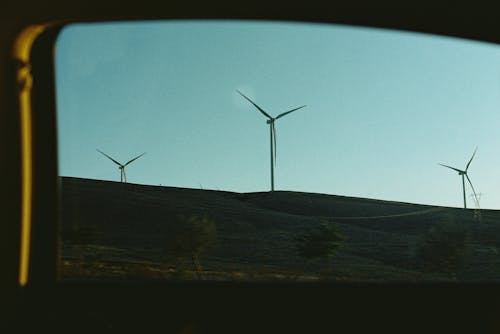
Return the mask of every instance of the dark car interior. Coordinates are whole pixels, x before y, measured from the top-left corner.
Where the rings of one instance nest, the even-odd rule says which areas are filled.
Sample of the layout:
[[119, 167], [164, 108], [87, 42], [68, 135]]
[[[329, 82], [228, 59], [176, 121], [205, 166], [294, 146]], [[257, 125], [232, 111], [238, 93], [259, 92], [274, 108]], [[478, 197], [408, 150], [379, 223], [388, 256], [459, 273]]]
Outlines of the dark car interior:
[[[4, 333], [26, 333], [36, 331], [75, 333], [109, 332], [170, 333], [241, 333], [334, 332], [361, 333], [366, 332], [397, 333], [495, 333], [500, 331], [500, 289], [499, 283], [427, 282], [416, 283], [310, 282], [260, 282], [199, 280], [195, 281], [61, 279], [61, 245], [60, 225], [62, 200], [58, 169], [56, 94], [54, 51], [56, 40], [65, 25], [80, 22], [100, 22], [227, 19], [280, 21], [310, 23], [341, 24], [428, 33], [496, 44], [500, 43], [500, 21], [494, 9], [473, 4], [465, 6], [415, 2], [392, 4], [363, 1], [359, 3], [321, 2], [294, 3], [257, 1], [241, 3], [222, 0], [207, 3], [167, 2], [162, 4], [83, 1], [69, 3], [56, 1], [9, 4], [0, 21], [0, 43], [2, 47], [0, 70], [0, 120], [1, 174], [5, 177], [1, 191], [0, 256], [3, 267], [0, 283], [2, 309], [0, 327]], [[31, 46], [28, 38], [21, 41], [23, 35], [36, 37]], [[26, 33], [31, 25], [36, 33]], [[23, 117], [28, 112], [29, 125]]]

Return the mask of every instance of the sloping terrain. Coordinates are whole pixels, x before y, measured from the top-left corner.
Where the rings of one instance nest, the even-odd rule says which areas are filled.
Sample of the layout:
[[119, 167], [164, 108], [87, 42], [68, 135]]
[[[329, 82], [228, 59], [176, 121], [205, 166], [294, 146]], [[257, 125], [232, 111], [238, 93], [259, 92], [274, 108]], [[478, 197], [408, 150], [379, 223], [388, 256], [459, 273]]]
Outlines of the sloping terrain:
[[[492, 210], [477, 211], [330, 195], [284, 191], [251, 193], [241, 193], [142, 185], [76, 178], [61, 177], [61, 194], [62, 272], [64, 278], [164, 278], [173, 272], [179, 272], [182, 260], [184, 268], [191, 268], [197, 262], [188, 257], [175, 261], [166, 257], [166, 249], [179, 224], [194, 217], [205, 217], [214, 223], [216, 232], [197, 260], [206, 277], [217, 279], [316, 279], [327, 275], [332, 279], [347, 281], [395, 281], [448, 280], [451, 276], [438, 272], [422, 272], [415, 262], [415, 250], [419, 242], [432, 227], [445, 221], [456, 221], [466, 226], [468, 232], [466, 262], [460, 272], [460, 280], [491, 281], [500, 277], [500, 262], [496, 253], [500, 246], [500, 212]], [[333, 258], [304, 259], [297, 255], [295, 238], [321, 223], [336, 224], [344, 236], [344, 244]]]

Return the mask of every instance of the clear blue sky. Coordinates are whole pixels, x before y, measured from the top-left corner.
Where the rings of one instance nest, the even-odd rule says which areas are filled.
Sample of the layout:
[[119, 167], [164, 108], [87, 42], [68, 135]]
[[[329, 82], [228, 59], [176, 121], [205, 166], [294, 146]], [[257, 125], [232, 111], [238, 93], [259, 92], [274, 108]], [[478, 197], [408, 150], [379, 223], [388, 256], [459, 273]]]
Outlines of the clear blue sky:
[[[458, 207], [462, 206], [462, 184], [458, 174], [437, 164], [442, 163], [464, 168], [476, 146], [478, 150], [469, 170], [470, 177], [481, 198], [482, 208], [500, 208], [500, 46], [421, 34], [344, 26], [258, 22], [179, 22], [83, 24], [69, 26], [62, 31], [56, 46], [56, 63], [60, 175], [119, 181], [120, 173], [115, 165], [97, 152], [97, 147], [123, 163], [144, 151], [148, 153], [127, 167], [127, 181], [134, 183], [247, 192], [266, 191], [270, 189], [269, 130], [264, 117], [235, 91], [239, 89], [273, 116], [306, 103], [305, 108], [277, 120], [277, 144], [276, 189], [343, 195]], [[471, 189], [467, 187], [468, 203], [472, 207]]]

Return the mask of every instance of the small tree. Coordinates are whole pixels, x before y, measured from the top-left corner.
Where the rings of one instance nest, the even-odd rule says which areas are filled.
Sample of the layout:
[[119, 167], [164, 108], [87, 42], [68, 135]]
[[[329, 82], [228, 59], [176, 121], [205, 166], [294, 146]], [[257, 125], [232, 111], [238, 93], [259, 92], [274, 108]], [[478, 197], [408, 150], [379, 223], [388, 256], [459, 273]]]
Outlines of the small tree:
[[422, 270], [426, 272], [438, 272], [445, 273], [455, 276], [465, 262], [465, 257], [467, 249], [467, 242], [468, 236], [466, 224], [464, 220], [458, 221], [450, 217], [428, 230], [425, 234], [419, 241], [416, 248], [416, 259]]
[[310, 228], [304, 233], [296, 237], [295, 240], [296, 250], [299, 256], [309, 260], [316, 258], [324, 258], [327, 260], [330, 273], [331, 273], [331, 259], [336, 253], [339, 248], [343, 245], [345, 237], [343, 235], [340, 231], [337, 225], [336, 225], [323, 222], [318, 225]]
[[176, 258], [178, 261], [189, 257], [194, 268], [201, 276], [203, 271], [200, 261], [201, 255], [207, 251], [214, 243], [217, 236], [215, 222], [206, 216], [200, 216], [194, 215], [187, 217], [181, 214], [177, 222], [168, 234], [164, 250], [167, 258]]

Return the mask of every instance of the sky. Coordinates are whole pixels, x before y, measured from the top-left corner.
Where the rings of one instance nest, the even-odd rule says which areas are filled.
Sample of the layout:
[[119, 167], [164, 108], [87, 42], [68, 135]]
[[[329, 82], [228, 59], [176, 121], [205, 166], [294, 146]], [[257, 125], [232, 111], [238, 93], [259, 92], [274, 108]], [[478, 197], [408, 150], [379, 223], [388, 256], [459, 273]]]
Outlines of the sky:
[[[154, 22], [71, 24], [61, 32], [56, 45], [56, 77], [59, 165], [59, 175], [116, 181], [120, 181], [120, 171], [115, 164], [95, 150], [101, 150], [122, 163], [142, 153], [147, 153], [126, 167], [127, 180], [132, 183], [242, 192], [268, 191], [270, 187], [270, 139], [265, 117], [236, 91], [240, 91], [273, 116], [302, 105], [306, 107], [277, 120], [277, 157], [275, 171], [275, 189], [350, 196], [455, 207], [463, 207], [461, 176], [438, 163], [464, 169], [477, 146], [477, 152], [468, 171], [483, 208], [500, 210], [500, 46], [448, 37], [398, 31], [337, 25], [255, 21], [158, 21]], [[474, 207], [471, 188], [466, 186], [468, 206]]]

